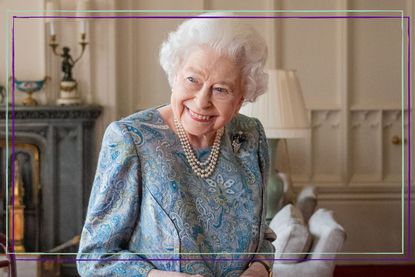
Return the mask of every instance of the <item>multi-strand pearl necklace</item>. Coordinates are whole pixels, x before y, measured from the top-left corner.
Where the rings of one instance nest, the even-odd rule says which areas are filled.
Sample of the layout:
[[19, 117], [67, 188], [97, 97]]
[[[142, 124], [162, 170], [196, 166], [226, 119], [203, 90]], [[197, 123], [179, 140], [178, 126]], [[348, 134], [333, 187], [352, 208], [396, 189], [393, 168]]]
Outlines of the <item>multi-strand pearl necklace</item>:
[[178, 134], [179, 139], [185, 154], [186, 158], [195, 174], [200, 177], [205, 178], [209, 177], [214, 171], [216, 167], [220, 151], [221, 142], [221, 138], [224, 132], [224, 128], [223, 127], [218, 130], [215, 137], [211, 152], [207, 160], [203, 162], [199, 161], [195, 154], [183, 127], [179, 121], [175, 117], [174, 121]]

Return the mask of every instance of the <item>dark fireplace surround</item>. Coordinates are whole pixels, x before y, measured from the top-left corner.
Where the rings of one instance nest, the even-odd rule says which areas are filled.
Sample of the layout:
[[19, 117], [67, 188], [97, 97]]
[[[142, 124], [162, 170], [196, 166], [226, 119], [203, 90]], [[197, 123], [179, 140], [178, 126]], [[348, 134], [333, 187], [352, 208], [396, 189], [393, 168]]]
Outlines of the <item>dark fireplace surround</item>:
[[[24, 245], [27, 252], [42, 252], [47, 253], [52, 249], [69, 241], [81, 233], [86, 211], [96, 163], [94, 156], [94, 145], [95, 141], [93, 128], [96, 119], [101, 113], [101, 107], [89, 105], [87, 106], [46, 106], [32, 107], [16, 106], [13, 113], [9, 106], [8, 122], [9, 136], [9, 157], [5, 157], [5, 147], [1, 149], [1, 202], [0, 212], [2, 212], [1, 231], [5, 232], [6, 225], [5, 218], [8, 209], [5, 205], [5, 186], [11, 186], [11, 176], [9, 175], [9, 184], [5, 184], [5, 173], [10, 175], [12, 132], [12, 115], [14, 119], [14, 140], [17, 152], [17, 145], [34, 145], [39, 151], [39, 194], [34, 193], [30, 178], [23, 178], [25, 191], [31, 196], [36, 195], [35, 201], [38, 206], [33, 209], [25, 211], [25, 221], [24, 230], [25, 236]], [[0, 110], [0, 141], [6, 142], [6, 111], [4, 105]], [[78, 247], [68, 247], [59, 252], [76, 252]], [[9, 159], [9, 169], [5, 169], [5, 159]], [[34, 172], [26, 172], [26, 177]], [[28, 206], [34, 206], [32, 201]], [[28, 197], [23, 198], [27, 201]]]

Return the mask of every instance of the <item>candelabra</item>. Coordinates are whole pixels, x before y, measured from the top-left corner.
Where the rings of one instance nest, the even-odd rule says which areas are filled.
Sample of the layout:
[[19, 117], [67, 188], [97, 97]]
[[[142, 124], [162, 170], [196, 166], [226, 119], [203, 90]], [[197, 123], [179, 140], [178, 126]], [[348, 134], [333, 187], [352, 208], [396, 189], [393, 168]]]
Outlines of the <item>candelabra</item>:
[[73, 59], [70, 53], [70, 48], [66, 46], [62, 47], [62, 51], [59, 53], [57, 49], [59, 45], [56, 34], [51, 34], [51, 40], [49, 45], [52, 49], [54, 54], [62, 58], [61, 68], [63, 75], [60, 84], [60, 96], [56, 103], [59, 105], [77, 105], [81, 103], [81, 99], [77, 91], [77, 81], [73, 78], [72, 73], [73, 68], [83, 55], [88, 44], [86, 40], [86, 34], [82, 32], [81, 36], [81, 40], [79, 43], [81, 47], [81, 52], [79, 56], [75, 59]]
[[62, 59], [61, 65], [62, 77], [60, 84], [60, 96], [57, 101], [57, 105], [77, 105], [82, 103], [81, 99], [77, 91], [77, 81], [73, 78], [72, 73], [73, 68], [83, 55], [88, 44], [86, 34], [87, 22], [84, 11], [89, 10], [89, 0], [78, 0], [77, 7], [77, 16], [80, 23], [80, 40], [79, 44], [81, 47], [81, 52], [78, 57], [74, 59], [70, 53], [70, 48], [66, 46], [62, 47], [61, 51], [58, 51], [59, 44], [57, 38], [55, 27], [55, 21], [56, 17], [55, 13], [59, 11], [57, 8], [57, 2], [54, 0], [46, 2], [47, 7], [47, 11], [46, 23], [49, 23], [50, 37], [49, 45], [52, 49], [54, 54]]

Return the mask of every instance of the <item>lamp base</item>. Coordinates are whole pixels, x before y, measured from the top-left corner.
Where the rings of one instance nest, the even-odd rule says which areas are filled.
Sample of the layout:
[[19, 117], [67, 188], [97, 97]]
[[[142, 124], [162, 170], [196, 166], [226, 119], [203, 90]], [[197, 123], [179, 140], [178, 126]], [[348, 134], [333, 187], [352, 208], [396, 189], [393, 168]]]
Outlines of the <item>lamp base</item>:
[[268, 143], [270, 152], [270, 158], [271, 164], [269, 168], [269, 172], [268, 177], [269, 175], [267, 186], [267, 212], [266, 216], [267, 222], [270, 222], [274, 216], [278, 211], [280, 207], [280, 201], [283, 196], [284, 190], [284, 186], [283, 181], [278, 175], [276, 169], [276, 156], [278, 141], [278, 139], [268, 139]]

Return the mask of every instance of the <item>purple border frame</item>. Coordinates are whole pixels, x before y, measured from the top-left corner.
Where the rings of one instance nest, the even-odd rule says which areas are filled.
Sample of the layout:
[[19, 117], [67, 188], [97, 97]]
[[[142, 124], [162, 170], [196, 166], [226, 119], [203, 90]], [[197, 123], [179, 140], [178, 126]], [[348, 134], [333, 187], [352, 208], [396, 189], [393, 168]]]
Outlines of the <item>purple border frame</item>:
[[[407, 203], [408, 213], [408, 228], [407, 241], [408, 253], [406, 257], [392, 258], [326, 258], [314, 259], [310, 258], [298, 259], [285, 258], [279, 259], [271, 259], [265, 258], [260, 260], [278, 261], [276, 260], [291, 261], [304, 261], [308, 260], [319, 261], [411, 261], [411, 250], [410, 246], [411, 238], [411, 208], [410, 204], [411, 182], [411, 131], [410, 110], [411, 74], [410, 67], [411, 63], [410, 58], [410, 38], [410, 16], [12, 16], [12, 95], [11, 115], [12, 123], [11, 129], [12, 131], [12, 151], [11, 156], [13, 161], [15, 153], [15, 85], [14, 87], [15, 79], [15, 42], [14, 38], [15, 24], [15, 19], [19, 18], [23, 19], [36, 18], [62, 18], [67, 19], [71, 18], [90, 19], [172, 19], [195, 18], [220, 18], [271, 19], [347, 19], [351, 18], [366, 19], [405, 19], [407, 24], [407, 71], [408, 101], [407, 105], [408, 115], [408, 172], [407, 176], [408, 180], [408, 199]], [[74, 258], [64, 259], [43, 257], [45, 258], [16, 258], [16, 260], [27, 261], [42, 261], [73, 262], [98, 261], [102, 259], [80, 259]], [[14, 251], [14, 195], [12, 195], [12, 223], [11, 246]], [[201, 259], [187, 259], [183, 258], [175, 259], [146, 259], [150, 261], [174, 261], [203, 260]], [[14, 190], [14, 162], [11, 165], [12, 175], [11, 173], [12, 191]], [[143, 259], [110, 259], [105, 261], [137, 261]], [[250, 261], [250, 259], [237, 259], [207, 259], [215, 261], [240, 260]], [[15, 252], [10, 253], [17, 254]]]

